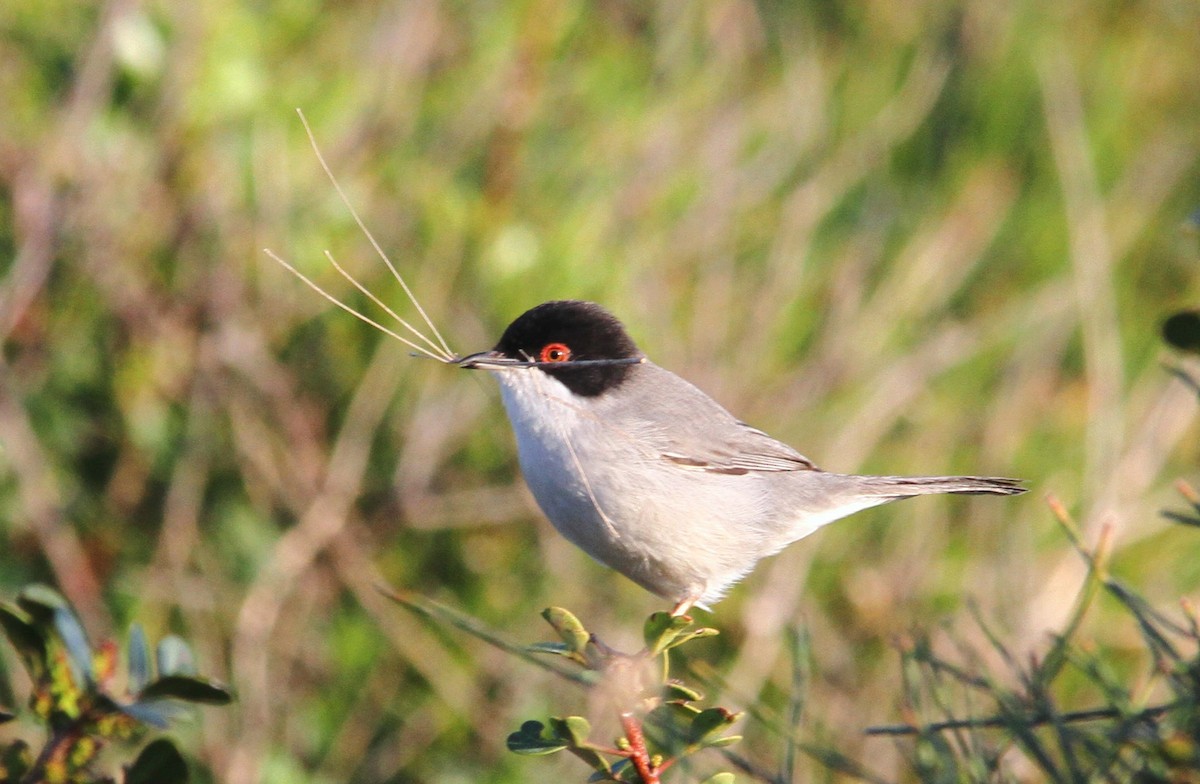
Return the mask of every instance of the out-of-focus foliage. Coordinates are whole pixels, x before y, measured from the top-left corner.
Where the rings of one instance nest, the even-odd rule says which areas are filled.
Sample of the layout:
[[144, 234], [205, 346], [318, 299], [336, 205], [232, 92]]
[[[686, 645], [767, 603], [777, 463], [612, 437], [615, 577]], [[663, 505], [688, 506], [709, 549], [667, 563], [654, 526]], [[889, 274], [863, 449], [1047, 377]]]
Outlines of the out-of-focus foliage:
[[[118, 674], [119, 648], [109, 641], [94, 649], [72, 608], [59, 593], [45, 586], [35, 585], [23, 589], [14, 603], [0, 604], [0, 629], [21, 660], [33, 685], [27, 704], [44, 727], [45, 743], [36, 756], [25, 738], [0, 744], [0, 783], [9, 784], [32, 782], [61, 782], [65, 784], [101, 784], [114, 781], [113, 771], [104, 771], [98, 759], [107, 742], [137, 739], [147, 727], [163, 729], [186, 711], [186, 703], [227, 705], [233, 697], [226, 688], [196, 674], [191, 648], [179, 638], [171, 635], [158, 642], [153, 665], [146, 637], [138, 624], [131, 627], [123, 677]], [[180, 784], [188, 780], [188, 768], [172, 742], [161, 737], [147, 744], [130, 764], [124, 766], [120, 780], [127, 783], [156, 781], [162, 784]], [[16, 717], [0, 711], [0, 723]]]
[[[1033, 491], [1020, 499], [919, 499], [840, 523], [765, 564], [717, 610], [710, 660], [723, 677], [720, 705], [779, 707], [792, 671], [784, 629], [802, 615], [819, 662], [808, 697], [844, 754], [902, 763], [889, 742], [862, 737], [861, 727], [895, 720], [898, 674], [887, 639], [976, 600], [1020, 651], [1038, 647], [1067, 617], [1084, 568], [1059, 540], [1038, 496], [1056, 492], [1092, 537], [1104, 521], [1114, 528], [1113, 566], [1157, 601], [1194, 590], [1200, 578], [1192, 540], [1153, 521], [1175, 478], [1195, 471], [1195, 393], [1162, 368], [1157, 326], [1171, 313], [1197, 307], [1195, 210], [1200, 201], [1200, 8], [1194, 2], [908, 3], [359, 2], [49, 2], [0, 2], [0, 591], [43, 580], [60, 586], [94, 639], [138, 617], [155, 636], [181, 632], [241, 698], [181, 739], [220, 782], [525, 780], [528, 769], [502, 742], [525, 715], [587, 714], [587, 704], [549, 704], [547, 678], [399, 611], [375, 589], [383, 582], [433, 596], [531, 640], [541, 606], [570, 605], [617, 647], [659, 603], [581, 556], [544, 525], [517, 478], [510, 437], [487, 381], [424, 361], [313, 295], [261, 252], [269, 246], [356, 306], [369, 305], [323, 261], [325, 248], [394, 306], [403, 299], [317, 165], [293, 110], [303, 108], [340, 183], [458, 352], [486, 348], [514, 315], [551, 296], [597, 298], [619, 314], [649, 354], [829, 469], [896, 473], [973, 472], [1024, 476]], [[777, 737], [749, 720], [739, 754], [776, 754]], [[22, 676], [6, 650], [0, 668], [0, 705], [12, 705]], [[1145, 649], [1117, 624], [1104, 644], [1132, 663]]]
[[[946, 633], [936, 645], [928, 636], [907, 643], [903, 649], [904, 701], [902, 712], [909, 724], [870, 728], [871, 735], [911, 735], [910, 765], [920, 781], [999, 782], [1027, 780], [1054, 781], [1086, 781], [1191, 782], [1200, 777], [1200, 619], [1192, 602], [1183, 602], [1183, 613], [1158, 611], [1143, 596], [1108, 571], [1111, 541], [1104, 532], [1098, 545], [1087, 544], [1064, 509], [1051, 502], [1065, 532], [1089, 568], [1069, 620], [1042, 655], [1023, 658], [983, 624], [989, 650], [976, 650]], [[1142, 638], [1144, 673], [1119, 671], [1122, 661], [1088, 643], [1087, 619], [1102, 594], [1112, 598]], [[1074, 711], [1063, 702], [1064, 695], [1081, 689], [1069, 685], [1074, 679], [1093, 693], [1088, 708]], [[1170, 517], [1189, 526], [1200, 525], [1195, 490], [1183, 486], [1194, 510], [1185, 514], [1171, 512]], [[958, 647], [948, 656], [937, 648]], [[1025, 771], [1011, 765], [1018, 756]], [[961, 715], [967, 705], [972, 715]]]
[[[1027, 658], [1011, 650], [982, 617], [975, 619], [988, 646], [978, 649], [948, 628], [896, 641], [901, 658], [900, 713], [906, 723], [865, 729], [870, 736], [906, 737], [907, 775], [921, 782], [1117, 781], [1192, 782], [1200, 775], [1200, 618], [1193, 603], [1184, 599], [1182, 616], [1157, 610], [1139, 592], [1110, 573], [1111, 529], [1103, 528], [1098, 544], [1085, 543], [1075, 522], [1055, 498], [1049, 505], [1087, 569], [1070, 614], [1045, 651]], [[670, 773], [696, 780], [708, 771], [691, 766], [691, 755], [717, 748], [751, 780], [769, 783], [794, 781], [797, 756], [801, 754], [850, 779], [877, 784], [891, 780], [811, 737], [820, 736], [822, 717], [805, 714], [814, 662], [806, 634], [790, 628], [792, 670], [785, 711], [773, 713], [756, 704], [753, 718], [775, 735], [782, 750], [778, 765], [754, 762], [724, 749], [742, 739], [725, 732], [744, 716], [719, 707], [702, 709], [693, 703], [704, 697], [685, 680], [671, 676], [671, 649], [718, 634], [714, 627], [696, 628], [691, 617], [654, 613], [644, 623], [644, 646], [634, 655], [612, 650], [567, 610], [551, 607], [541, 613], [558, 634], [560, 640], [523, 646], [504, 639], [476, 619], [436, 603], [398, 594], [392, 597], [421, 616], [455, 627], [498, 649], [538, 664], [538, 653], [563, 657], [580, 670], [541, 666], [593, 691], [592, 707], [619, 712], [622, 733], [614, 745], [596, 744], [588, 719], [579, 715], [526, 721], [506, 741], [511, 752], [538, 758], [566, 750], [595, 770], [587, 780], [658, 784], [676, 763], [688, 760]], [[1120, 671], [1121, 660], [1089, 643], [1088, 615], [1094, 615], [1100, 595], [1111, 597], [1141, 638], [1143, 673]], [[1200, 495], [1185, 481], [1177, 486], [1191, 510], [1163, 512], [1164, 517], [1187, 526], [1200, 527]], [[726, 770], [703, 779], [706, 784], [731, 784], [734, 775]], [[682, 670], [690, 677], [705, 669], [702, 660], [684, 660]], [[1072, 709], [1082, 694], [1087, 708]]]

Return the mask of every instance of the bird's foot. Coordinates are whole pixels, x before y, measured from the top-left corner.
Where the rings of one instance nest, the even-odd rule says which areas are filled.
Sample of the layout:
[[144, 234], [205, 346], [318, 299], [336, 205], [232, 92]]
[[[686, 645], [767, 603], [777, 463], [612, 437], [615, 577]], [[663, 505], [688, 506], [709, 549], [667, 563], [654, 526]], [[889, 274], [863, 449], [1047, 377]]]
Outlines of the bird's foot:
[[690, 595], [680, 600], [671, 611], [671, 617], [686, 617], [688, 612], [700, 598], [698, 595]]

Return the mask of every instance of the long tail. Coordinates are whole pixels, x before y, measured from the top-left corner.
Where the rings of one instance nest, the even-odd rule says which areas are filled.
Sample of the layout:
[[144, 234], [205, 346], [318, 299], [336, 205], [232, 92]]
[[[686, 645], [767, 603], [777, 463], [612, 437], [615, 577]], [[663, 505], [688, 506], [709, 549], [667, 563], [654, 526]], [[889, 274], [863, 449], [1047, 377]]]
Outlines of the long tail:
[[898, 476], [871, 476], [861, 477], [863, 489], [882, 498], [899, 499], [920, 495], [949, 493], [956, 494], [977, 494], [1012, 495], [1024, 493], [1028, 489], [1020, 485], [1023, 480], [999, 477], [955, 476], [908, 477]]
[[824, 525], [865, 509], [898, 500], [926, 494], [972, 494], [1013, 495], [1027, 492], [1018, 479], [993, 477], [955, 476], [922, 477], [902, 476], [871, 476], [849, 475], [819, 472], [803, 474], [808, 478], [808, 485], [798, 499], [796, 514], [790, 519], [786, 535], [778, 540], [779, 548], [808, 535]]

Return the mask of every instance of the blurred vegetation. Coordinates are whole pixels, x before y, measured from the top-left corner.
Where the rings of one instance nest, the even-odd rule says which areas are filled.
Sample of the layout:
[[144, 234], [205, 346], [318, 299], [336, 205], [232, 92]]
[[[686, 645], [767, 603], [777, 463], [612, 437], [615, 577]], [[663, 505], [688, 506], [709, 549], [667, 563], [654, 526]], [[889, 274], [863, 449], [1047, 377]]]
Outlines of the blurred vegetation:
[[[1025, 657], [1009, 648], [982, 618], [975, 618], [988, 641], [988, 650], [975, 649], [952, 632], [935, 641], [926, 635], [902, 645], [906, 724], [868, 728], [869, 734], [914, 737], [909, 757], [911, 768], [921, 781], [1002, 782], [1032, 780], [1054, 782], [1109, 781], [1156, 782], [1192, 782], [1200, 780], [1200, 619], [1191, 601], [1182, 601], [1182, 613], [1157, 611], [1145, 598], [1109, 571], [1111, 540], [1107, 527], [1095, 544], [1086, 543], [1066, 510], [1052, 498], [1050, 503], [1067, 536], [1089, 568], [1070, 617], [1045, 650]], [[1142, 672], [1126, 671], [1109, 651], [1098, 651], [1091, 639], [1089, 619], [1102, 592], [1112, 599], [1142, 638]], [[1196, 492], [1184, 484], [1192, 509], [1186, 513], [1169, 512], [1178, 523], [1200, 527]], [[1066, 708], [1081, 691], [1093, 692], [1087, 709]]]
[[[795, 667], [786, 629], [801, 621], [817, 661], [805, 698], [827, 744], [893, 778], [910, 776], [904, 748], [862, 732], [902, 713], [901, 669], [889, 641], [958, 613], [969, 598], [1014, 653], [1048, 648], [1088, 574], [1038, 497], [1053, 491], [1073, 513], [1085, 542], [1112, 530], [1111, 570], [1158, 604], [1196, 591], [1200, 570], [1190, 532], [1155, 519], [1197, 463], [1193, 358], [1165, 360], [1157, 334], [1166, 315], [1198, 306], [1196, 209], [1200, 198], [1200, 6], [1191, 1], [1029, 3], [527, 2], [500, 3], [78, 2], [0, 3], [0, 596], [37, 580], [59, 586], [94, 640], [139, 619], [155, 638], [178, 632], [194, 643], [201, 668], [235, 687], [240, 701], [179, 734], [204, 775], [223, 782], [525, 781], [532, 761], [507, 753], [503, 739], [529, 715], [587, 714], [586, 694], [564, 706], [549, 675], [399, 610], [376, 589], [385, 583], [438, 598], [524, 641], [540, 638], [540, 608], [568, 605], [618, 649], [640, 645], [639, 621], [662, 603], [590, 562], [549, 530], [521, 487], [508, 430], [487, 381], [406, 357], [406, 351], [313, 295], [261, 252], [269, 246], [355, 304], [363, 303], [321, 258], [326, 248], [394, 305], [400, 295], [318, 167], [293, 110], [303, 108], [339, 181], [458, 352], [487, 348], [511, 317], [548, 297], [592, 297], [615, 310], [652, 358], [698, 383], [738, 414], [833, 470], [1025, 476], [1033, 491], [1020, 499], [922, 499], [856, 516], [766, 562], [713, 615], [721, 636], [696, 643], [724, 686], [709, 697], [733, 708], [785, 708]], [[1095, 640], [1122, 673], [1140, 672], [1148, 652], [1138, 632], [1101, 602]], [[768, 759], [780, 746], [766, 724], [747, 720], [739, 755]], [[11, 650], [0, 650], [0, 707], [28, 692]], [[578, 774], [574, 759], [532, 760], [543, 779]]]
[[[124, 655], [112, 640], [93, 647], [70, 604], [54, 590], [37, 583], [22, 590], [14, 603], [0, 603], [0, 629], [19, 656], [34, 687], [27, 703], [38, 721], [45, 725], [43, 746], [35, 755], [28, 740], [19, 738], [0, 747], [0, 781], [4, 784], [34, 784], [39, 781], [66, 784], [99, 784], [116, 780], [111, 771], [105, 772], [101, 757], [108, 743], [142, 740], [147, 728], [165, 729], [187, 712], [187, 703], [227, 705], [233, 697], [225, 687], [196, 674], [193, 652], [183, 640], [171, 634], [157, 643], [152, 660], [149, 645], [140, 624], [131, 626]], [[176, 746], [165, 737], [148, 742], [129, 764], [121, 766], [120, 781], [180, 784], [188, 780], [188, 768]], [[0, 710], [0, 725], [16, 717]]]

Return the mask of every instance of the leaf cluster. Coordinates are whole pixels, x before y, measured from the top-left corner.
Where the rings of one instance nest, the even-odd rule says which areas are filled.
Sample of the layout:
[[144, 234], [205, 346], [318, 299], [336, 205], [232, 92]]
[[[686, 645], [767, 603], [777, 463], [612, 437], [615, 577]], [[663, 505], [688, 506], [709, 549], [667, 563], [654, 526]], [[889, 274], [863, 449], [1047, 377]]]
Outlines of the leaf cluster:
[[[632, 655], [613, 650], [588, 631], [575, 615], [560, 607], [550, 607], [541, 614], [557, 633], [560, 640], [532, 644], [529, 651], [560, 656], [599, 676], [595, 682], [620, 681], [606, 684], [610, 691], [624, 696], [624, 703], [617, 706], [624, 733], [613, 746], [598, 744], [590, 738], [592, 724], [583, 716], [552, 717], [546, 722], [528, 720], [506, 740], [509, 750], [519, 754], [539, 756], [567, 750], [594, 769], [589, 781], [658, 783], [663, 773], [679, 761], [706, 748], [722, 748], [741, 739], [727, 732], [742, 715], [720, 707], [701, 708], [696, 704], [704, 698], [700, 692], [670, 676], [670, 651], [695, 640], [717, 635], [717, 629], [695, 626], [690, 617], [657, 612], [648, 617], [643, 630], [645, 648]], [[729, 784], [734, 776], [722, 771], [705, 780], [710, 784]], [[655, 663], [656, 676], [646, 683], [641, 665]]]
[[[14, 602], [0, 603], [0, 627], [20, 658], [33, 683], [28, 705], [33, 715], [48, 728], [46, 743], [35, 757], [26, 741], [18, 740], [0, 748], [0, 784], [52, 781], [86, 784], [115, 781], [95, 770], [100, 751], [108, 741], [137, 739], [147, 728], [164, 729], [187, 710], [187, 704], [227, 705], [233, 698], [228, 688], [195, 673], [194, 657], [187, 643], [174, 635], [163, 638], [152, 652], [141, 625], [134, 624], [129, 631], [123, 689], [117, 687], [119, 650], [112, 642], [92, 647], [79, 619], [67, 601], [52, 588], [35, 584], [22, 589]], [[188, 770], [179, 751], [168, 739], [159, 738], [146, 745], [122, 774], [121, 782], [186, 782]], [[16, 719], [15, 713], [0, 709], [0, 723]]]

